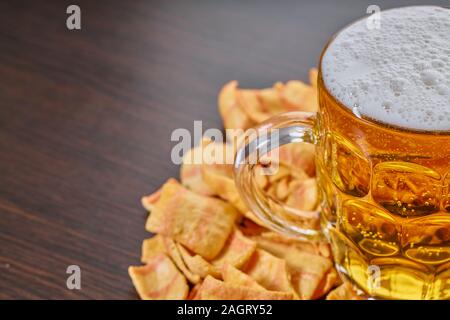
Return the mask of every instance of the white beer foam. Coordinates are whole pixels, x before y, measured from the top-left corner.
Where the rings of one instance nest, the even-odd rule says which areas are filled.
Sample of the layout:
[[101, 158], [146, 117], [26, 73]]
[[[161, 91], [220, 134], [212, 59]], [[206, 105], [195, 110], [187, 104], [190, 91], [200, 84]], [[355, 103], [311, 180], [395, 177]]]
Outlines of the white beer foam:
[[414, 130], [435, 131], [450, 131], [450, 9], [432, 6], [415, 6], [388, 10], [380, 13], [380, 28], [369, 30], [367, 23], [367, 18], [357, 21], [339, 33], [326, 50], [322, 62], [322, 71], [324, 83], [332, 95], [357, 115], [361, 115], [386, 124]]

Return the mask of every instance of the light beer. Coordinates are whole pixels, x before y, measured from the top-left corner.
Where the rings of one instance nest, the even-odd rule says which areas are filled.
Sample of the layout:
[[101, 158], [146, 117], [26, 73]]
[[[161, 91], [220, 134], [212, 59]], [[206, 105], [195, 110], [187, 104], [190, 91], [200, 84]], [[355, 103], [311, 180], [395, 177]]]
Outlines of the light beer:
[[335, 261], [338, 268], [361, 292], [375, 297], [406, 299], [450, 299], [450, 10], [438, 7], [423, 6], [394, 9], [382, 12], [379, 30], [368, 28], [367, 19], [360, 20], [344, 29], [328, 44], [322, 55], [319, 77], [319, 98], [320, 110], [315, 128], [318, 144], [316, 157], [322, 204], [322, 227], [332, 244]]

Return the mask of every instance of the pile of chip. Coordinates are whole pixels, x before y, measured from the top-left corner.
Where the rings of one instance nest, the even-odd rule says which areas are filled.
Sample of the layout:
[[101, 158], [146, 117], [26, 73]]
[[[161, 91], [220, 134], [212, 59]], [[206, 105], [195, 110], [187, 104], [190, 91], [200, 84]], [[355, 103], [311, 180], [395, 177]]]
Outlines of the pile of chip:
[[[329, 245], [323, 241], [302, 241], [284, 236], [268, 229], [246, 206], [239, 195], [234, 182], [232, 159], [235, 153], [235, 145], [216, 142], [204, 138], [200, 145], [184, 155], [179, 182], [171, 177], [157, 192], [142, 198], [142, 204], [150, 213], [145, 228], [155, 236], [143, 241], [141, 260], [144, 266], [130, 266], [129, 274], [141, 299], [253, 300], [259, 299], [272, 300], [311, 299], [357, 299], [349, 284], [342, 284], [333, 265]], [[258, 90], [240, 89], [236, 80], [226, 84], [218, 96], [219, 111], [226, 129], [248, 129], [278, 113], [293, 111], [317, 111], [317, 70], [310, 70], [311, 85], [296, 81], [277, 83], [271, 88]], [[318, 210], [317, 189], [315, 178], [314, 147], [302, 144], [292, 144], [280, 148], [278, 169], [275, 175], [259, 175], [258, 185], [265, 194], [280, 203], [302, 210]], [[318, 224], [318, 216], [308, 218], [307, 224]], [[199, 158], [203, 161], [193, 161]]]

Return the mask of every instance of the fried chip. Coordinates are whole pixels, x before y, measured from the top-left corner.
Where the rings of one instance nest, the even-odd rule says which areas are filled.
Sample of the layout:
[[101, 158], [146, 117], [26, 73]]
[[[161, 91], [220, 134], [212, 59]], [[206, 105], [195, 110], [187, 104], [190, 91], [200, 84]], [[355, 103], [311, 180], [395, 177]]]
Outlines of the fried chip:
[[[320, 212], [318, 206], [318, 200], [317, 187], [313, 178], [310, 178], [303, 181], [293, 180], [288, 183], [288, 190], [286, 199], [279, 198], [280, 194], [277, 194], [277, 190], [279, 182], [270, 185], [268, 189], [263, 191], [267, 199], [267, 205], [271, 212], [277, 215], [279, 219], [287, 220], [292, 224], [303, 229], [320, 230]], [[280, 192], [284, 192], [282, 189]]]
[[183, 157], [183, 162], [180, 169], [180, 178], [182, 185], [191, 190], [199, 194], [207, 196], [217, 195], [216, 194], [203, 179], [202, 173], [203, 157], [204, 147], [210, 143], [211, 143], [211, 139], [203, 138], [200, 145], [188, 151]]
[[226, 263], [222, 269], [222, 277], [224, 282], [230, 284], [230, 285], [246, 287], [263, 291], [266, 291], [266, 289], [260, 285], [252, 278], [246, 274], [234, 267]]
[[318, 83], [318, 70], [315, 68], [311, 68], [309, 72], [309, 78], [310, 84], [314, 87], [312, 88], [317, 89]]
[[296, 110], [308, 112], [317, 112], [318, 108], [317, 93], [314, 87], [311, 86], [299, 81], [288, 81], [281, 91], [281, 96], [283, 103], [291, 109]]
[[[306, 173], [308, 177], [315, 177], [315, 149], [314, 145], [303, 143], [292, 143], [285, 145], [281, 146], [278, 150], [279, 162], [289, 168], [289, 169], [293, 175], [298, 174], [302, 172]], [[304, 175], [301, 176], [306, 178]]]
[[257, 249], [248, 262], [242, 269], [243, 272], [247, 274], [255, 280], [262, 286], [268, 290], [288, 292], [294, 293], [294, 291], [290, 281], [290, 277], [285, 260], [280, 259], [261, 249]]
[[148, 300], [181, 300], [186, 298], [188, 293], [189, 288], [184, 277], [177, 269], [171, 260], [165, 255], [165, 254], [160, 253], [149, 260], [146, 266], [133, 266], [129, 267], [128, 271], [134, 285], [141, 299]]
[[254, 123], [258, 123], [262, 122], [270, 117], [270, 114], [266, 113], [262, 104], [258, 97], [258, 90], [242, 89], [237, 90], [237, 102], [245, 113]]
[[200, 282], [201, 281], [201, 277], [197, 274], [192, 272], [186, 265], [179, 250], [179, 249], [174, 241], [170, 238], [164, 237], [163, 239], [163, 243], [165, 247], [166, 251], [172, 260], [181, 272], [182, 272], [189, 282], [196, 284]]
[[290, 250], [293, 248], [301, 251], [306, 252], [317, 255], [320, 255], [326, 258], [331, 258], [331, 254], [330, 247], [328, 243], [324, 241], [309, 241], [301, 240], [290, 237], [285, 236], [281, 234], [271, 231], [265, 231], [248, 236], [252, 239], [257, 242], [259, 248], [263, 249], [274, 255], [278, 257], [282, 257], [286, 251]]
[[281, 201], [285, 201], [290, 194], [289, 184], [289, 180], [287, 177], [282, 179], [276, 184], [275, 194], [276, 198], [280, 199]]
[[252, 221], [260, 226], [266, 226], [266, 224], [257, 216], [251, 211], [249, 211], [249, 210], [245, 212], [244, 215], [246, 218]]
[[350, 283], [346, 282], [341, 285], [332, 291], [327, 295], [326, 300], [364, 300], [364, 298], [358, 295], [357, 294], [352, 287]]
[[310, 178], [300, 181], [295, 179], [288, 182], [288, 187], [287, 195], [284, 193], [285, 198], [280, 198], [283, 194], [279, 194], [279, 192], [287, 192], [283, 189], [279, 191], [278, 190], [279, 181], [272, 185], [264, 192], [269, 200], [268, 205], [271, 211], [275, 213], [282, 219], [287, 220], [299, 227], [306, 229], [311, 229], [319, 231], [320, 227], [320, 212], [318, 206], [318, 194], [316, 182], [314, 178]]
[[212, 277], [208, 276], [203, 283], [200, 290], [200, 298], [203, 300], [290, 300], [293, 298], [292, 293], [276, 291], [266, 291], [240, 286], [235, 286], [216, 279]]
[[240, 213], [244, 214], [248, 210], [241, 197], [240, 196], [234, 181], [233, 174], [233, 169], [232, 165], [203, 165], [202, 170], [203, 178], [206, 184], [213, 190], [214, 190], [219, 197], [233, 205]]
[[272, 114], [276, 114], [284, 111], [289, 109], [283, 105], [281, 98], [278, 91], [284, 89], [284, 84], [280, 82], [276, 82], [272, 88], [262, 89], [256, 91], [258, 99], [262, 107], [261, 109], [266, 113]]
[[181, 255], [186, 266], [192, 273], [197, 275], [202, 278], [204, 278], [210, 275], [217, 278], [221, 277], [220, 269], [213, 265], [209, 262], [199, 255], [193, 254], [181, 245], [177, 244], [178, 249]]
[[318, 206], [318, 193], [316, 180], [314, 178], [310, 178], [302, 181], [295, 180], [290, 183], [288, 187], [289, 191], [288, 192], [289, 195], [286, 201], [286, 205], [294, 208], [299, 210], [312, 211], [316, 210]]
[[255, 183], [261, 190], [266, 189], [269, 185], [270, 182], [268, 176], [263, 174], [262, 171], [263, 169], [259, 163], [255, 168], [255, 176], [254, 174]]
[[142, 197], [141, 199], [141, 203], [144, 208], [149, 212], [151, 212], [155, 203], [158, 201], [161, 195], [162, 188], [161, 188], [157, 190], [157, 191], [150, 195]]
[[[260, 123], [278, 114], [287, 112], [295, 110], [289, 105], [284, 103], [279, 93], [279, 88], [285, 86], [278, 82], [273, 88], [258, 90], [252, 90], [254, 95], [258, 102], [258, 104], [244, 105], [244, 109], [250, 119], [257, 123]], [[250, 96], [248, 93], [247, 100]]]
[[250, 238], [254, 240], [258, 243], [258, 247], [265, 250], [275, 256], [286, 261], [289, 271], [292, 276], [292, 283], [295, 290], [302, 299], [311, 299], [321, 297], [335, 285], [338, 279], [337, 274], [333, 267], [328, 244], [321, 242], [301, 241], [284, 237], [273, 232], [266, 232]]
[[238, 230], [234, 230], [227, 241], [223, 249], [215, 259], [208, 261], [199, 255], [190, 253], [187, 249], [180, 245], [178, 247], [179, 252], [186, 266], [192, 273], [204, 278], [209, 275], [217, 278], [221, 278], [221, 269], [225, 264], [229, 264], [235, 267], [239, 268], [247, 262], [252, 255], [256, 248], [256, 243], [242, 235], [242, 233]]
[[[217, 183], [225, 183], [232, 193], [234, 191], [233, 168], [235, 149], [232, 144], [228, 143], [214, 142], [209, 138], [205, 137], [201, 140], [200, 145], [190, 150], [183, 158], [183, 163], [181, 167], [180, 174], [183, 185], [199, 194], [210, 196], [222, 196], [223, 189], [217, 187]], [[221, 197], [228, 200], [226, 196]], [[234, 138], [239, 140], [239, 136]], [[216, 179], [219, 179], [216, 184]]]
[[275, 174], [267, 176], [269, 180], [270, 183], [273, 184], [281, 180], [290, 176], [290, 170], [288, 167], [281, 165], [280, 165], [275, 173]]
[[203, 283], [198, 283], [200, 284], [196, 284], [191, 290], [188, 295], [187, 300], [199, 300], [200, 298], [200, 292], [202, 284]]
[[141, 255], [141, 262], [143, 263], [147, 263], [155, 256], [161, 253], [166, 253], [166, 246], [165, 248], [163, 237], [160, 235], [155, 235], [154, 237], [147, 239], [144, 240], [142, 244]]
[[146, 229], [151, 232], [158, 233], [171, 238], [187, 247], [195, 253], [199, 254], [207, 259], [213, 259], [222, 249], [233, 228], [237, 213], [235, 209], [230, 205], [218, 199], [202, 196], [195, 193], [183, 187], [175, 179], [169, 179], [163, 186], [159, 199], [153, 206], [152, 211], [146, 223]]
[[337, 272], [334, 268], [331, 268], [325, 275], [322, 279], [322, 280], [319, 284], [315, 289], [313, 294], [312, 295], [312, 299], [316, 299], [324, 297], [328, 292], [339, 284], [341, 283], [339, 276]]
[[221, 90], [218, 98], [219, 112], [223, 121], [224, 127], [227, 129], [246, 129], [254, 126], [255, 124], [247, 115], [243, 110], [237, 101], [237, 81], [231, 81], [224, 86]]
[[[242, 214], [256, 223], [263, 226], [265, 224], [250, 211], [245, 204], [239, 193], [234, 180], [233, 171], [233, 165], [228, 164], [230, 159], [227, 159], [228, 162], [221, 164], [214, 163], [210, 164], [202, 164], [202, 176], [203, 180], [216, 195], [230, 204]], [[223, 153], [225, 157], [229, 157], [231, 153], [234, 155], [234, 147], [230, 144], [213, 142], [213, 145], [218, 154]], [[235, 141], [235, 145], [239, 143]]]
[[224, 264], [229, 264], [237, 268], [242, 267], [250, 258], [255, 251], [257, 244], [253, 241], [249, 239], [242, 235], [240, 231], [236, 229], [230, 236], [224, 248], [221, 252], [211, 263], [221, 269]]
[[[334, 276], [334, 270], [331, 260], [321, 256], [298, 250], [288, 250], [283, 256], [291, 271], [292, 277], [292, 282], [295, 290], [302, 299], [314, 299], [324, 295], [323, 288], [326, 284], [327, 289], [331, 289], [333, 284], [327, 283], [334, 280], [335, 281], [337, 277]], [[331, 274], [329, 279], [326, 278], [330, 272]], [[323, 280], [326, 279], [325, 283], [322, 285]]]
[[267, 232], [267, 229], [259, 224], [255, 223], [252, 219], [244, 218], [240, 221], [238, 227], [245, 236], [250, 237], [255, 237], [265, 232]]
[[280, 82], [275, 83], [272, 88], [258, 89], [239, 89], [237, 81], [232, 81], [226, 84], [221, 90], [218, 98], [219, 112], [223, 120], [224, 128], [241, 129], [248, 129], [265, 120], [277, 114], [292, 111], [300, 111], [315, 112], [318, 110], [317, 91], [317, 70], [313, 69], [310, 72], [310, 80], [313, 85], [308, 85], [302, 82], [294, 80], [284, 84]]
[[[206, 185], [219, 197], [233, 205], [239, 212], [243, 214], [248, 210], [240, 196], [235, 183], [233, 173], [234, 168], [230, 159], [226, 159], [228, 162], [222, 161], [222, 163], [214, 162], [214, 163], [210, 161], [211, 164], [202, 164], [202, 178]], [[223, 154], [227, 154], [223, 157], [229, 157], [231, 154], [234, 159], [234, 147], [230, 144], [219, 143], [215, 142], [211, 147], [214, 147], [219, 154], [221, 149]]]
[[[268, 175], [263, 181], [262, 179], [256, 180], [261, 191], [267, 198], [270, 209], [280, 217], [289, 220], [297, 225], [306, 229], [319, 229], [320, 223], [318, 208], [318, 193], [315, 179], [310, 177], [307, 173], [300, 168], [293, 167], [291, 163], [293, 158], [290, 154], [299, 149], [285, 149], [282, 154], [286, 161], [279, 163], [278, 170], [272, 175]], [[254, 170], [263, 170], [261, 166], [257, 166]], [[314, 169], [309, 172], [315, 175]], [[311, 158], [313, 164], [315, 158]], [[258, 176], [258, 171], [255, 175]]]

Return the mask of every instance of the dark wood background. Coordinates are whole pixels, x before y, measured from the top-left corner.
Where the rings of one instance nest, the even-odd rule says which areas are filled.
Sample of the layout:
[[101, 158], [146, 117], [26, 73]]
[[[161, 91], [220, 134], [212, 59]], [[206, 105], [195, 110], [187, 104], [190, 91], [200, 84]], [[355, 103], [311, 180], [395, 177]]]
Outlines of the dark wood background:
[[[216, 102], [218, 90], [227, 81], [237, 79], [243, 87], [265, 87], [278, 80], [307, 79], [308, 68], [316, 65], [322, 46], [335, 31], [364, 14], [369, 4], [378, 4], [382, 8], [419, 3], [415, 1], [328, 0], [300, 1], [56, 1], [2, 0], [0, 4], [0, 299], [137, 299], [127, 272], [128, 265], [139, 264], [140, 242], [148, 235], [143, 228], [147, 213], [140, 206], [139, 197], [155, 190], [169, 177], [178, 175], [178, 167], [171, 162], [171, 132], [177, 128], [193, 129], [193, 120], [203, 120], [203, 128], [221, 128]], [[82, 31], [69, 31], [66, 27], [66, 9], [69, 4], [79, 4], [82, 12]], [[71, 291], [66, 288], [66, 267], [79, 264], [82, 274], [82, 289]]]

